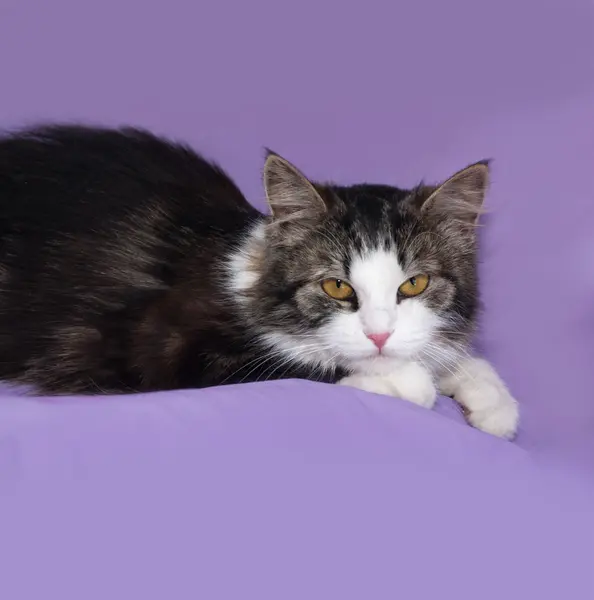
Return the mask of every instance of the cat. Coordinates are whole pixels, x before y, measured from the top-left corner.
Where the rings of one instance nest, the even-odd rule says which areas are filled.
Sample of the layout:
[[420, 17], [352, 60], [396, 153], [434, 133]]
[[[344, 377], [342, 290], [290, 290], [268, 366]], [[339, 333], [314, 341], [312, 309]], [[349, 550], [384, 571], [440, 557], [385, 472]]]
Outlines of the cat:
[[49, 395], [141, 392], [300, 377], [395, 396], [431, 408], [439, 391], [459, 401], [473, 426], [500, 437], [513, 438], [519, 422], [518, 404], [491, 365], [468, 352], [479, 310], [476, 227], [488, 184], [489, 162], [476, 162], [436, 186], [421, 185], [409, 190], [374, 184], [344, 186], [312, 182], [283, 157], [269, 151], [264, 165], [264, 187], [271, 214], [267, 217], [253, 207], [223, 170], [186, 146], [134, 128], [117, 129], [57, 124], [27, 129], [0, 137], [0, 378]]

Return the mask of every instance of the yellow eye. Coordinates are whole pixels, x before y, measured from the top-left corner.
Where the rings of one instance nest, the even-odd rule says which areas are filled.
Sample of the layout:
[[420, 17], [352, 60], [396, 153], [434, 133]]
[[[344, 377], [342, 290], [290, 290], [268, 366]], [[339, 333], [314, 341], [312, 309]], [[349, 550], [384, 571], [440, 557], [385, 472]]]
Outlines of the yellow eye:
[[409, 279], [402, 284], [399, 288], [399, 293], [403, 296], [408, 297], [412, 297], [417, 296], [426, 290], [428, 286], [429, 282], [429, 276], [425, 274], [419, 274]]
[[330, 278], [322, 281], [322, 288], [327, 295], [336, 300], [348, 300], [354, 297], [355, 294], [353, 288], [345, 282], [339, 279]]

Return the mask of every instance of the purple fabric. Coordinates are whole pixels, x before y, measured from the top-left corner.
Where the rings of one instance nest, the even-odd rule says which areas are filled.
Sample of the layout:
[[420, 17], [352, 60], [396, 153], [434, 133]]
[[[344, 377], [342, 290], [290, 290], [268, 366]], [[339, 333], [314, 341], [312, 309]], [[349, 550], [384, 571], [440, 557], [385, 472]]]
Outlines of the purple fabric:
[[437, 598], [496, 600], [502, 598], [591, 599], [593, 591], [594, 528], [591, 516], [594, 496], [576, 482], [576, 476], [544, 473], [524, 450], [407, 403], [331, 386], [302, 382], [270, 383], [227, 389], [86, 401], [72, 399], [50, 402], [5, 398], [0, 421], [2, 492], [0, 503], [0, 590], [3, 598], [29, 600], [48, 597], [72, 600], [195, 598], [222, 599], [251, 598], [263, 600]]
[[310, 175], [348, 183], [363, 179], [406, 184], [443, 177], [467, 163], [487, 156], [495, 159], [489, 214], [483, 237], [483, 287], [486, 309], [479, 343], [521, 402], [524, 418], [517, 444], [504, 442], [468, 428], [452, 403], [444, 399], [433, 413], [394, 399], [304, 382], [270, 383], [139, 397], [47, 400], [22, 398], [5, 389], [0, 406], [0, 599], [115, 599], [389, 599], [594, 598], [594, 500], [590, 489], [594, 467], [594, 209], [589, 182], [594, 156], [594, 5], [588, 0], [567, 0], [563, 3], [511, 0], [478, 4], [471, 0], [404, 0], [397, 3], [306, 0], [288, 5], [261, 0], [148, 3], [137, 0], [105, 0], [101, 3], [4, 1], [0, 7], [0, 126], [11, 126], [47, 118], [141, 125], [189, 141], [223, 163], [257, 205], [263, 197], [258, 177], [264, 144], [286, 155]]

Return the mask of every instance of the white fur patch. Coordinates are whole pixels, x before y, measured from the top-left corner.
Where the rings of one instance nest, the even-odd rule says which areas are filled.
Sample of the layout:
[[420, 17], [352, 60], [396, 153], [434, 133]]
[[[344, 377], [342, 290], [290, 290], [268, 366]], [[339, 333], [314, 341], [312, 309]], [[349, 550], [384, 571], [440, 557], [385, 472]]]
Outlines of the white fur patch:
[[265, 242], [265, 222], [259, 222], [248, 233], [243, 243], [229, 256], [227, 266], [227, 271], [229, 278], [227, 285], [231, 291], [238, 294], [241, 299], [242, 294], [251, 288], [257, 282], [259, 275], [257, 269], [258, 257]]
[[513, 398], [505, 384], [495, 370], [487, 361], [477, 358], [467, 358], [459, 363], [457, 371], [453, 374], [442, 378], [439, 383], [440, 391], [444, 394], [452, 397], [468, 411], [468, 421], [476, 428], [491, 434], [508, 439], [513, 438], [516, 434], [519, 422], [519, 409], [517, 401]]

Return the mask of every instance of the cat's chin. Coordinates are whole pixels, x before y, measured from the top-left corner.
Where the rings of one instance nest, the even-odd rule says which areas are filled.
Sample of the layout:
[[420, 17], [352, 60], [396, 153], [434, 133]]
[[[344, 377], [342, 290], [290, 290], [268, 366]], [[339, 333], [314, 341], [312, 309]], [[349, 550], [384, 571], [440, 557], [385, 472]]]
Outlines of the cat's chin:
[[357, 372], [373, 375], [380, 375], [389, 374], [402, 365], [411, 361], [404, 357], [398, 357], [381, 354], [376, 354], [349, 360], [349, 367]]

